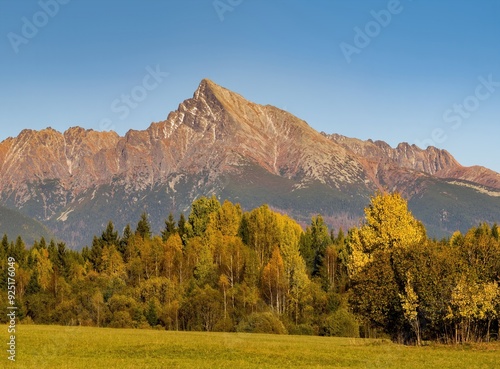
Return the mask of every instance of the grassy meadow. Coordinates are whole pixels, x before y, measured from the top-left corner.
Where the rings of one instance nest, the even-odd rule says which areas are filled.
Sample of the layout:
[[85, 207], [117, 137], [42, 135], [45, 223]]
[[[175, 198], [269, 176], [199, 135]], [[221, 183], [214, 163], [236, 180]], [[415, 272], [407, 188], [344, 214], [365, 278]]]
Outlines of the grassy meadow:
[[[286, 336], [254, 334], [190, 332], [150, 330], [28, 325], [19, 325], [17, 329], [17, 354], [15, 363], [8, 361], [5, 350], [0, 368], [76, 368], [88, 369], [95, 368], [117, 369], [158, 368], [382, 368], [441, 368], [500, 368], [500, 343], [466, 346], [452, 346], [432, 345], [418, 348], [398, 345], [382, 340], [319, 337], [315, 336]], [[3, 337], [7, 338], [7, 329], [5, 325]]]

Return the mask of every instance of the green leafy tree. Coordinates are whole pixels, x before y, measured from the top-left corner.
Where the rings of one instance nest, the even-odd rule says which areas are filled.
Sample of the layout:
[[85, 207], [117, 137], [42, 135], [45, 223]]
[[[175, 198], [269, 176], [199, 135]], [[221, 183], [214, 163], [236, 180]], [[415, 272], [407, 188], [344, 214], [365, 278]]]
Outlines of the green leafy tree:
[[280, 229], [279, 231], [276, 213], [270, 210], [266, 204], [243, 215], [242, 219], [241, 234], [244, 243], [257, 253], [259, 264], [261, 268], [268, 262], [275, 247], [279, 245]]
[[[410, 291], [403, 291], [406, 277], [398, 273], [398, 260], [393, 256], [401, 250], [407, 250], [426, 241], [425, 230], [421, 223], [414, 218], [407, 207], [407, 203], [398, 193], [394, 194], [378, 194], [371, 199], [371, 203], [365, 210], [366, 223], [360, 228], [354, 228], [349, 232], [348, 243], [350, 254], [348, 267], [353, 287], [350, 301], [355, 311], [363, 317], [368, 324], [382, 329], [393, 336], [394, 340], [403, 341], [407, 340], [404, 334], [404, 326], [405, 318], [400, 296], [407, 298]], [[411, 316], [411, 323], [418, 323], [417, 317]], [[407, 303], [406, 307], [412, 305]]]
[[202, 236], [206, 230], [208, 224], [210, 220], [210, 215], [218, 211], [221, 207], [220, 203], [214, 195], [210, 198], [202, 197], [198, 199], [193, 202], [191, 208], [191, 212], [188, 219], [193, 231], [193, 236]]
[[209, 217], [209, 222], [207, 226], [207, 232], [219, 231], [224, 236], [237, 236], [241, 225], [242, 215], [242, 211], [240, 205], [238, 204], [235, 205], [230, 202], [226, 200], [218, 210], [211, 213]]

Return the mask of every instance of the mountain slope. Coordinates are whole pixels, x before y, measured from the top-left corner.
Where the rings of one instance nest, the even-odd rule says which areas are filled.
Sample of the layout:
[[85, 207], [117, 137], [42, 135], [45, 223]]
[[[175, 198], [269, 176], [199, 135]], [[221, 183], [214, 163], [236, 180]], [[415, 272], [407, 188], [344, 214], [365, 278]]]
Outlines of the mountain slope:
[[[170, 210], [176, 214], [189, 211], [189, 205], [197, 196], [213, 194], [238, 202], [249, 209], [265, 202], [305, 223], [315, 213], [322, 213], [333, 227], [347, 227], [357, 223], [374, 190], [396, 190], [402, 192], [436, 235], [466, 228], [480, 221], [498, 221], [500, 216], [500, 175], [481, 167], [463, 168], [448, 152], [431, 147], [424, 150], [404, 143], [394, 148], [381, 141], [363, 141], [342, 136], [319, 133], [302, 120], [278, 108], [251, 103], [239, 95], [204, 79], [191, 98], [184, 101], [164, 121], [153, 123], [144, 131], [130, 130], [123, 138], [112, 132], [97, 132], [74, 127], [62, 133], [49, 128], [41, 131], [25, 130], [17, 137], [0, 142], [0, 203], [42, 222], [73, 247], [82, 247], [112, 219], [120, 229], [128, 223], [135, 223], [143, 210], [150, 214], [154, 230], [158, 232]], [[437, 213], [450, 213], [449, 209], [462, 214], [460, 219], [445, 218], [439, 223], [426, 210], [437, 204], [441, 206]], [[489, 203], [491, 209], [484, 212], [476, 205], [477, 201]]]
[[0, 205], [0, 237], [6, 234], [10, 241], [15, 241], [18, 236], [22, 237], [23, 241], [29, 245], [33, 244], [34, 241], [44, 237], [47, 241], [55, 237], [45, 226], [44, 226], [38, 222], [26, 216], [15, 210], [6, 208]]

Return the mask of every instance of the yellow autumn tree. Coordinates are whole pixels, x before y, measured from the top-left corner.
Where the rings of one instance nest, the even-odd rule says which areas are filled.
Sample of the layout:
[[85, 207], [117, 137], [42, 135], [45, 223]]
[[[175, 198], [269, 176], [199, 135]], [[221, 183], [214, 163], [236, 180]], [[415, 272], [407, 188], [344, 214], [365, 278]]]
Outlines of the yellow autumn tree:
[[280, 238], [280, 231], [277, 222], [277, 214], [270, 209], [268, 205], [265, 204], [260, 207], [255, 209], [250, 212], [243, 215], [242, 222], [242, 238], [245, 244], [257, 253], [259, 264], [261, 268], [269, 261], [275, 246], [279, 244]]
[[399, 295], [401, 302], [405, 319], [412, 327], [416, 336], [416, 343], [419, 347], [421, 344], [421, 340], [420, 325], [418, 317], [418, 312], [419, 302], [418, 296], [414, 290], [412, 283], [412, 279], [410, 273], [408, 273], [406, 283], [405, 281], [404, 293], [400, 294]]
[[163, 275], [172, 280], [174, 276], [178, 276], [178, 280], [182, 282], [183, 249], [182, 240], [178, 233], [173, 233], [163, 244], [163, 251], [162, 264], [161, 268]]
[[218, 230], [225, 236], [237, 236], [238, 234], [243, 214], [240, 204], [234, 204], [227, 200], [225, 200], [221, 207], [216, 211], [210, 214], [208, 223], [207, 228], [207, 233], [213, 232], [214, 230]]
[[349, 245], [351, 252], [349, 263], [349, 271], [352, 276], [356, 275], [371, 259], [374, 254], [378, 252], [392, 251], [397, 248], [405, 248], [424, 241], [426, 237], [425, 229], [421, 222], [414, 218], [412, 214], [408, 209], [407, 201], [398, 193], [378, 193], [372, 197], [369, 206], [365, 208], [365, 223], [359, 228], [353, 228], [350, 233], [349, 241]]
[[122, 278], [125, 274], [125, 265], [122, 257], [120, 253], [116, 249], [114, 245], [108, 245], [103, 248], [102, 255], [101, 260], [102, 258], [102, 273], [108, 276], [118, 277]]
[[33, 258], [35, 261], [35, 266], [34, 270], [36, 271], [38, 278], [38, 282], [40, 286], [44, 292], [48, 288], [52, 278], [53, 268], [52, 262], [49, 257], [48, 249], [39, 249], [41, 250], [33, 249]]
[[278, 247], [275, 247], [270, 260], [264, 268], [262, 274], [263, 295], [267, 298], [272, 309], [279, 314], [284, 313], [286, 304], [285, 300], [286, 294], [286, 287], [285, 270], [282, 256]]
[[303, 297], [304, 292], [309, 284], [309, 280], [305, 262], [300, 253], [299, 246], [300, 239], [303, 232], [301, 226], [286, 215], [276, 214], [279, 233], [279, 249], [282, 256], [284, 268], [287, 293], [287, 297], [289, 301], [291, 312], [293, 314], [296, 322], [298, 321], [299, 309], [299, 304]]

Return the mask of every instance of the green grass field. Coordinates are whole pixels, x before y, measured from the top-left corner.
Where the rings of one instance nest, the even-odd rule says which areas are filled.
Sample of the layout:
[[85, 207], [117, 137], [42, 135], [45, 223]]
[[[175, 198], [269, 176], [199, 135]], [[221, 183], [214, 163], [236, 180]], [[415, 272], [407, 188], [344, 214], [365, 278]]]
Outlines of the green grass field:
[[[0, 368], [80, 368], [84, 369], [103, 368], [109, 369], [116, 368], [128, 369], [147, 368], [370, 368], [393, 368], [397, 369], [426, 368], [468, 368], [500, 368], [500, 343], [468, 346], [449, 346], [433, 345], [419, 348], [402, 346], [381, 340], [376, 340], [303, 336], [285, 336], [253, 334], [189, 332], [175, 332], [169, 331], [25, 325], [18, 325], [16, 335], [16, 363], [8, 361], [5, 349], [0, 360]], [[7, 327], [3, 326], [3, 338], [7, 342]]]

